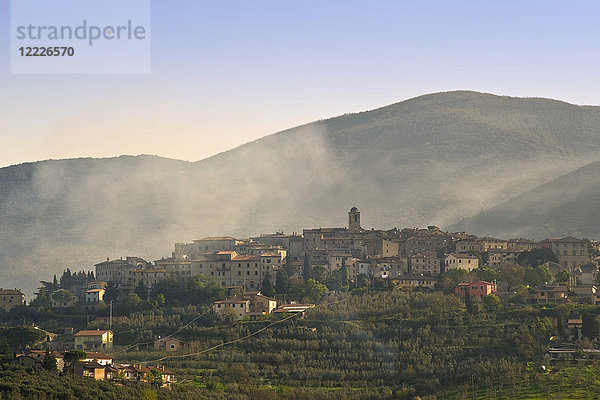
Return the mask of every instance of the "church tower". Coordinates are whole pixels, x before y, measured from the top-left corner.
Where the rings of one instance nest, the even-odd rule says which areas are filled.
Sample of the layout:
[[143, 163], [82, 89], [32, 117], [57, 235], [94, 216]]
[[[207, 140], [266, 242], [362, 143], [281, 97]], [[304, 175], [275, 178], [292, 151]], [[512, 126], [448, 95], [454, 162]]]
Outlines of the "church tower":
[[361, 230], [360, 221], [360, 213], [356, 207], [352, 207], [349, 212], [348, 215], [348, 228], [350, 232], [357, 232]]

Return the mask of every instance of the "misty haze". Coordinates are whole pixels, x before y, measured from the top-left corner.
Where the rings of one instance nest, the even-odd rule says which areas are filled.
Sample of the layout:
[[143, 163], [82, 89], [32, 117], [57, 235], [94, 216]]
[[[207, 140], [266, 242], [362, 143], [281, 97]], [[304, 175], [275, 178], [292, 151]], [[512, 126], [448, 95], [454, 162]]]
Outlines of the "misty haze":
[[[0, 253], [4, 285], [24, 288], [29, 295], [37, 286], [38, 276], [59, 273], [66, 268], [85, 270], [104, 258], [129, 254], [152, 259], [170, 255], [173, 243], [214, 235], [248, 236], [277, 231], [298, 232], [307, 227], [344, 226], [340, 211], [356, 203], [366, 216], [364, 226], [383, 229], [432, 225], [468, 230], [475, 234], [525, 236], [535, 239], [572, 234], [589, 237], [600, 236], [594, 212], [585, 225], [553, 223], [561, 215], [554, 212], [529, 224], [530, 212], [519, 216], [510, 230], [498, 224], [465, 225], [462, 221], [504, 202], [510, 208], [511, 199], [599, 158], [600, 108], [577, 106], [553, 100], [502, 97], [472, 92], [449, 92], [427, 95], [371, 111], [346, 115], [289, 129], [195, 163], [148, 156], [48, 161], [18, 165], [0, 169]], [[576, 188], [569, 187], [570, 198], [553, 196], [555, 209], [578, 194]], [[571, 207], [569, 213], [585, 213], [585, 208]], [[513, 212], [504, 211], [502, 219]]]

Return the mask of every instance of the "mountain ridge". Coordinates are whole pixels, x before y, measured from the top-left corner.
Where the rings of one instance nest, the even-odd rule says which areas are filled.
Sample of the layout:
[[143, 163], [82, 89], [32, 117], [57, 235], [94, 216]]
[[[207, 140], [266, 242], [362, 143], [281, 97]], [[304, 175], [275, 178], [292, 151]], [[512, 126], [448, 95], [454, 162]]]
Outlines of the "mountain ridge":
[[0, 169], [0, 278], [5, 286], [27, 286], [29, 291], [42, 274], [56, 273], [68, 266], [72, 269], [90, 268], [98, 260], [133, 254], [149, 258], [169, 255], [174, 242], [188, 241], [198, 237], [225, 234], [242, 237], [276, 230], [297, 231], [310, 226], [345, 226], [347, 209], [355, 203], [363, 213], [364, 226], [379, 228], [434, 225], [446, 226], [529, 191], [532, 181], [543, 183], [600, 158], [600, 108], [574, 105], [554, 100], [517, 98], [465, 91], [456, 91], [421, 96], [373, 110], [339, 116], [293, 127], [195, 162], [148, 155], [97, 159], [85, 158], [23, 164]]
[[600, 203], [600, 162], [593, 162], [534, 188], [472, 217], [464, 219], [447, 227], [452, 230], [467, 230], [477, 234], [503, 236], [524, 236], [539, 240], [551, 237], [573, 236], [600, 239], [600, 217], [592, 205]]

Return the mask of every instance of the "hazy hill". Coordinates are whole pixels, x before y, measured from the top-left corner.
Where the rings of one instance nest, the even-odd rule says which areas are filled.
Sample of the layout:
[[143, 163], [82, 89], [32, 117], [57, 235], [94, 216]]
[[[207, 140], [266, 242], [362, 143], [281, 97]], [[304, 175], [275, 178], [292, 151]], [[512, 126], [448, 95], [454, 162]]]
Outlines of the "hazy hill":
[[510, 98], [470, 92], [451, 92], [427, 95], [367, 112], [345, 115], [283, 131], [193, 164], [151, 156], [51, 161], [0, 168], [0, 286], [34, 288], [38, 279], [47, 278], [64, 267], [87, 268], [102, 258], [136, 254], [149, 259], [169, 254], [175, 241], [187, 241], [207, 235], [224, 234], [243, 236], [282, 229], [288, 231], [317, 226], [345, 226], [347, 210], [354, 204], [362, 211], [363, 227], [421, 226], [428, 224], [446, 225], [489, 208], [600, 157], [600, 108], [576, 106], [554, 100]]
[[600, 162], [594, 162], [545, 184], [534, 188], [512, 199], [479, 214], [451, 226], [452, 230], [466, 230], [481, 234], [486, 234], [507, 237], [515, 237], [519, 236], [540, 239], [551, 237], [561, 237], [569, 235], [596, 239], [600, 239]]

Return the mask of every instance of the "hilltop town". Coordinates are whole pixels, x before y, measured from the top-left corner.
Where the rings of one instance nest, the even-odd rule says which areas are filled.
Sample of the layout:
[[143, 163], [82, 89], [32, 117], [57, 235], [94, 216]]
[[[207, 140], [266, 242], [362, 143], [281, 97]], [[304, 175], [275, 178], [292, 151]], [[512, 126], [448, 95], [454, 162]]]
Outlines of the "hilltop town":
[[[347, 227], [304, 229], [301, 234], [279, 232], [247, 238], [207, 237], [187, 243], [175, 243], [172, 255], [150, 262], [136, 255], [99, 261], [91, 271], [72, 272], [68, 270], [51, 281], [43, 281], [35, 299], [28, 304], [18, 289], [0, 289], [0, 307], [4, 327], [0, 335], [11, 346], [13, 353], [6, 364], [30, 371], [48, 369], [71, 375], [131, 384], [148, 384], [170, 387], [178, 381], [179, 372], [152, 360], [168, 360], [169, 356], [202, 353], [204, 346], [192, 323], [214, 330], [234, 323], [242, 328], [249, 323], [268, 324], [293, 318], [297, 320], [323, 312], [318, 310], [340, 296], [348, 303], [354, 300], [342, 296], [383, 292], [439, 294], [455, 297], [457, 306], [466, 307], [467, 315], [492, 314], [519, 304], [579, 304], [583, 307], [594, 307], [600, 300], [597, 290], [599, 253], [597, 243], [591, 240], [568, 237], [537, 241], [521, 238], [480, 237], [464, 232], [446, 232], [437, 227], [379, 230], [362, 228], [360, 211], [353, 206], [348, 213]], [[571, 307], [558, 332], [562, 343], [546, 346], [544, 353], [552, 359], [575, 358], [577, 344], [597, 321], [584, 317]], [[142, 334], [143, 327], [135, 324], [134, 319], [194, 305], [191, 322], [152, 328]], [[314, 334], [318, 329], [308, 323], [299, 327], [303, 335]], [[596, 354], [588, 343], [587, 355]], [[228, 344], [221, 340], [217, 347]]]

